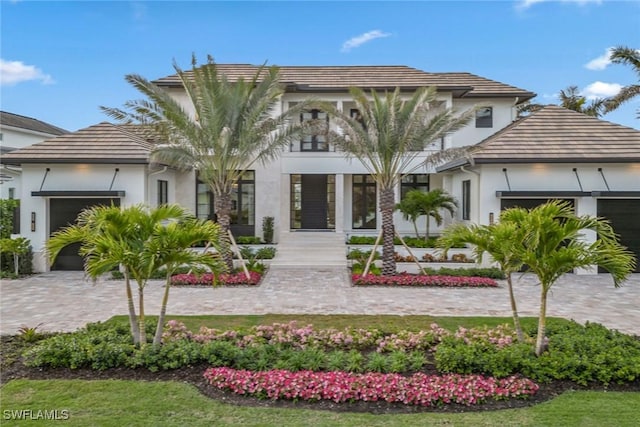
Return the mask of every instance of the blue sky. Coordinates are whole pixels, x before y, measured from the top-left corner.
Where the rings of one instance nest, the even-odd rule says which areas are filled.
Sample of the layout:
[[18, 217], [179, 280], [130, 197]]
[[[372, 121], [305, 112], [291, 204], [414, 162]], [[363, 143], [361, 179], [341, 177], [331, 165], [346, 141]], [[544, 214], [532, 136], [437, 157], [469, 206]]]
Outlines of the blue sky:
[[[127, 100], [139, 98], [139, 94], [124, 81], [124, 75], [134, 73], [153, 79], [173, 74], [172, 61], [187, 69], [193, 52], [203, 62], [210, 53], [219, 63], [240, 63], [293, 65], [406, 65], [433, 72], [466, 71], [536, 92], [540, 103], [555, 103], [557, 91], [575, 84], [588, 96], [601, 96], [613, 93], [621, 86], [637, 82], [638, 77], [628, 67], [606, 63], [607, 48], [619, 45], [640, 48], [640, 2], [584, 0], [453, 1], [395, 2], [174, 2], [164, 1], [130, 2], [126, 1], [42, 2], [1, 0], [0, 105], [2, 110], [37, 118], [72, 131], [107, 120], [98, 106], [121, 107]], [[634, 114], [640, 103], [638, 99], [604, 118], [639, 129], [640, 123]]]

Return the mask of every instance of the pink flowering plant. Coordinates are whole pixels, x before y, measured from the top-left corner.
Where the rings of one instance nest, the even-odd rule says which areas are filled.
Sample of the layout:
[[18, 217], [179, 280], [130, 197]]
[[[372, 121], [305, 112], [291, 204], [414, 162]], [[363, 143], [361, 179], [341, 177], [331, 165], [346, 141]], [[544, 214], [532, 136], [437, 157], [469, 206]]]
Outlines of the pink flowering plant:
[[171, 286], [211, 286], [220, 285], [224, 286], [247, 285], [257, 285], [260, 281], [262, 277], [260, 273], [249, 271], [249, 279], [244, 272], [215, 274], [211, 273], [197, 274], [192, 273], [188, 274], [178, 274], [171, 277]]
[[409, 287], [447, 287], [451, 288], [470, 287], [476, 288], [481, 287], [497, 287], [498, 283], [494, 279], [482, 277], [467, 277], [453, 276], [431, 275], [424, 275], [404, 273], [391, 276], [382, 276], [370, 275], [364, 276], [357, 274], [352, 274], [352, 283], [357, 286], [386, 286]]
[[374, 402], [378, 401], [430, 407], [453, 403], [467, 406], [482, 403], [490, 399], [528, 398], [536, 393], [540, 387], [531, 380], [514, 376], [501, 379], [476, 375], [461, 375], [453, 374], [438, 376], [419, 373], [409, 376], [375, 373], [356, 374], [339, 371], [324, 372], [304, 371], [293, 372], [285, 370], [259, 371], [237, 370], [223, 367], [207, 369], [204, 376], [208, 383], [217, 389], [230, 391], [240, 395], [254, 396], [259, 398], [313, 401], [327, 400], [338, 403], [359, 401]]

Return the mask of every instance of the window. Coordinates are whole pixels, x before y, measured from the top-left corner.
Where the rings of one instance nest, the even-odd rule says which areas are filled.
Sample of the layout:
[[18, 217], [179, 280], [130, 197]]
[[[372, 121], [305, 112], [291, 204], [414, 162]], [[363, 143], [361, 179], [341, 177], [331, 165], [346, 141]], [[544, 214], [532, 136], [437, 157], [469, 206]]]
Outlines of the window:
[[157, 198], [157, 202], [158, 206], [163, 205], [168, 203], [168, 181], [164, 180], [158, 180], [157, 183], [158, 194]]
[[10, 187], [9, 189], [8, 187], [8, 198], [11, 199], [15, 199], [15, 189], [14, 187]]
[[[318, 134], [308, 134], [303, 136], [300, 142], [300, 151], [329, 151], [329, 146], [326, 135]], [[328, 128], [329, 118], [327, 113], [316, 109], [314, 109], [301, 113], [300, 118], [301, 122], [315, 120], [322, 121], [326, 121]]]
[[362, 125], [365, 130], [366, 130], [366, 125], [365, 125], [363, 117], [361, 115], [359, 110], [357, 109], [350, 109], [350, 117], [354, 119]]
[[476, 111], [476, 128], [493, 128], [493, 107], [484, 107]]
[[404, 199], [407, 193], [412, 190], [419, 190], [425, 192], [429, 191], [429, 174], [410, 174], [402, 177], [401, 182], [401, 200]]
[[[231, 225], [242, 225], [253, 226], [255, 222], [255, 175], [254, 171], [246, 171], [242, 176], [240, 180], [233, 184], [231, 199], [232, 204], [230, 218]], [[203, 181], [197, 180], [196, 212], [196, 216], [201, 219], [217, 220], [215, 215], [214, 198], [213, 194]]]
[[471, 194], [470, 196], [471, 190], [471, 180], [463, 180], [462, 183], [462, 220], [470, 220], [470, 214]]
[[376, 208], [376, 183], [371, 175], [353, 175], [352, 192], [352, 229], [375, 229], [377, 225]]

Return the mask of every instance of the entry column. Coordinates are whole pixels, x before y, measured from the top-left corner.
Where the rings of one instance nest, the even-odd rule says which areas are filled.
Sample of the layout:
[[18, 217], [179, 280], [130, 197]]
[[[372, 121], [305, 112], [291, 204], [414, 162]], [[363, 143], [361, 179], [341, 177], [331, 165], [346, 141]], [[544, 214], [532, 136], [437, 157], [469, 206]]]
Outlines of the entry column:
[[345, 207], [344, 186], [344, 174], [336, 174], [335, 177], [335, 233], [344, 233], [344, 211]]

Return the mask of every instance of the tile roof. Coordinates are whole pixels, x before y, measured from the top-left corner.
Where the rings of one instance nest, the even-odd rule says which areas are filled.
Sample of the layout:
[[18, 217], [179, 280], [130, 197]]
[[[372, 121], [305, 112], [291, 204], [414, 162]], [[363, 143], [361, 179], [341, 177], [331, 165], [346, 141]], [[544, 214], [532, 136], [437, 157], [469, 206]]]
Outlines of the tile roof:
[[[640, 162], [640, 131], [589, 116], [555, 105], [549, 105], [536, 112], [515, 122], [479, 143], [471, 155], [472, 161], [479, 164], [500, 163], [571, 163]], [[471, 163], [467, 160], [459, 160], [437, 168], [441, 171]]]
[[[499, 96], [520, 97], [520, 102], [535, 97], [534, 93], [509, 85], [465, 72], [431, 73], [407, 66], [279, 66], [281, 81], [288, 86], [288, 91], [300, 91], [319, 92], [332, 90], [337, 91], [346, 90], [350, 87], [355, 86], [367, 89], [392, 89], [398, 87], [409, 90], [424, 86], [435, 86], [442, 90], [449, 90], [454, 92], [454, 96], [475, 97]], [[231, 81], [235, 81], [240, 78], [248, 79], [253, 78], [258, 70], [258, 66], [246, 64], [216, 64], [219, 71]], [[181, 87], [179, 77], [175, 74], [153, 81], [160, 86], [171, 87]]]
[[128, 126], [120, 126], [104, 122], [71, 133], [55, 137], [12, 152], [2, 156], [1, 162], [7, 164], [44, 163], [118, 163], [145, 164], [149, 162], [149, 155], [154, 145], [141, 136], [128, 130]]
[[61, 135], [69, 132], [66, 130], [36, 119], [7, 112], [3, 111], [0, 111], [0, 125], [9, 126], [52, 135]]

